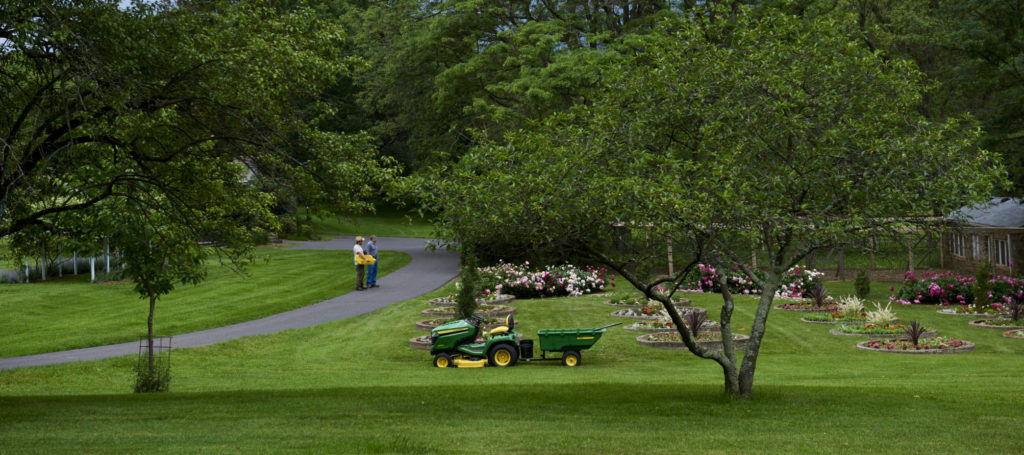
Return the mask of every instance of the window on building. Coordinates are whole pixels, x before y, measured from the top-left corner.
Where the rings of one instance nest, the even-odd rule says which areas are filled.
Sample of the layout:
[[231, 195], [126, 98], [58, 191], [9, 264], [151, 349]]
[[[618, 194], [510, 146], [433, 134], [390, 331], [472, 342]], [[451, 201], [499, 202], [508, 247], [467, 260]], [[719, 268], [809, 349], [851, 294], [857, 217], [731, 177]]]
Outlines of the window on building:
[[963, 234], [953, 234], [951, 240], [951, 254], [958, 256], [964, 256], [964, 246], [965, 240]]
[[994, 254], [994, 262], [998, 265], [1009, 265], [1011, 262], [1009, 236], [1005, 239], [999, 240], [994, 240], [993, 244]]
[[972, 243], [972, 259], [977, 260], [981, 260], [983, 256], [982, 255], [981, 247], [982, 243], [978, 235], [971, 235]]

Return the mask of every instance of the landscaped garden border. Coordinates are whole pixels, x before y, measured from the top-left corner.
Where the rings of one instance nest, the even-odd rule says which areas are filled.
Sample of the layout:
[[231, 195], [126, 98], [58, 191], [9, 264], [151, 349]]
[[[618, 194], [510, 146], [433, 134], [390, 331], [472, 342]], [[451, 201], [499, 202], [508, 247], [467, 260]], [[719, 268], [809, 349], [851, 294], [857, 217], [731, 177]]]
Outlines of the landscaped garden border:
[[[832, 329], [828, 332], [833, 335], [846, 336], [869, 337], [879, 338], [896, 339], [907, 335], [902, 330], [890, 333], [885, 333], [881, 334], [875, 333], [853, 333], [841, 332], [836, 329]], [[933, 337], [937, 335], [937, 330], [933, 329], [927, 331], [922, 334], [922, 337]]]
[[978, 318], [997, 318], [1006, 315], [1003, 313], [957, 313], [955, 309], [946, 308], [944, 309], [937, 310], [937, 313], [946, 315], [959, 316], [963, 317], [968, 316], [972, 316]]
[[[689, 350], [680, 337], [679, 341], [656, 341], [650, 340], [651, 337], [665, 334], [663, 333], [650, 333], [641, 335], [636, 338], [637, 343], [648, 347], [666, 350]], [[734, 350], [744, 350], [746, 344], [750, 336], [739, 334], [733, 334]], [[721, 340], [711, 340], [709, 341], [698, 341], [698, 344], [711, 349], [722, 351], [723, 347]], [[720, 333], [718, 332], [702, 332], [707, 334], [712, 333]], [[674, 334], [678, 337], [678, 333]]]
[[[498, 306], [492, 309], [480, 310], [474, 313], [483, 317], [494, 317], [505, 316], [516, 313], [515, 307], [507, 306]], [[437, 317], [454, 317], [457, 313], [453, 307], [448, 311], [444, 311], [446, 307], [436, 307], [434, 308], [430, 308], [421, 312], [421, 315]]]
[[1018, 329], [1012, 329], [1004, 332], [1002, 337], [1017, 339], [1024, 339], [1024, 330]]
[[975, 327], [996, 329], [1011, 330], [1024, 329], [1024, 320], [1018, 321], [1020, 325], [993, 325], [987, 324], [988, 320], [983, 319], [968, 322], [970, 326]]
[[[869, 340], [857, 344], [856, 347], [862, 350], [878, 352], [901, 354], [956, 354], [973, 352], [975, 347], [974, 343], [962, 340], [957, 340], [964, 343], [963, 345], [955, 348], [933, 349], [882, 349], [867, 346], [874, 342], [878, 342], [881, 340]], [[910, 342], [909, 340], [901, 339], [900, 341]], [[888, 341], [898, 341], [896, 340], [885, 340]]]

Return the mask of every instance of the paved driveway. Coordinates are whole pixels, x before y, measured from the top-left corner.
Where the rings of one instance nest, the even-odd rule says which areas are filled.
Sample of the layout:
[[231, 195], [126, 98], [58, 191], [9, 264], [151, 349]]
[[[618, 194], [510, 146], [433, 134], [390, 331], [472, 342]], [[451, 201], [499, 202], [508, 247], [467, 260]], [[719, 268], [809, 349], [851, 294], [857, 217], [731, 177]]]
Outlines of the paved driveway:
[[[426, 251], [427, 239], [379, 237], [378, 244], [381, 250], [399, 251], [410, 255], [412, 260], [410, 264], [378, 280], [380, 287], [361, 292], [352, 292], [312, 305], [260, 319], [203, 331], [173, 335], [174, 348], [205, 346], [219, 342], [248, 336], [272, 333], [290, 329], [302, 328], [365, 314], [390, 304], [419, 296], [440, 288], [459, 274], [459, 259], [456, 253], [442, 250]], [[22, 367], [91, 360], [127, 355], [138, 354], [139, 344], [134, 342], [19, 357], [0, 359], [0, 370]], [[338, 250], [340, 254], [350, 256], [354, 241], [352, 236], [318, 242], [298, 242], [289, 248], [311, 250]], [[354, 274], [354, 270], [343, 270], [338, 272]]]

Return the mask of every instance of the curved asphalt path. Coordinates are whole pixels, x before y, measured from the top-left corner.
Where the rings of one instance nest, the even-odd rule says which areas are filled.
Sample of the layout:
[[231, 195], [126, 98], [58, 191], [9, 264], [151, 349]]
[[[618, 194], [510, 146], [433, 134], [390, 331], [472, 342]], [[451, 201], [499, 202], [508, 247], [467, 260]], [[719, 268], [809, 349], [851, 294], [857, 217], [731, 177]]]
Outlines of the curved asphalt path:
[[[442, 250], [426, 251], [427, 239], [379, 237], [378, 243], [381, 250], [398, 251], [408, 254], [413, 258], [410, 264], [380, 279], [380, 287], [361, 292], [352, 292], [322, 302], [264, 318], [223, 327], [173, 336], [173, 348], [180, 348], [204, 346], [223, 341], [249, 336], [273, 333], [290, 329], [304, 328], [368, 313], [393, 303], [416, 297], [437, 289], [456, 277], [459, 272], [459, 258], [456, 253]], [[138, 354], [138, 341], [120, 344], [0, 359], [0, 370], [106, 358]], [[289, 249], [316, 250], [337, 250], [347, 258], [354, 243], [352, 236], [320, 242], [298, 242]], [[341, 273], [355, 273], [344, 268]]]

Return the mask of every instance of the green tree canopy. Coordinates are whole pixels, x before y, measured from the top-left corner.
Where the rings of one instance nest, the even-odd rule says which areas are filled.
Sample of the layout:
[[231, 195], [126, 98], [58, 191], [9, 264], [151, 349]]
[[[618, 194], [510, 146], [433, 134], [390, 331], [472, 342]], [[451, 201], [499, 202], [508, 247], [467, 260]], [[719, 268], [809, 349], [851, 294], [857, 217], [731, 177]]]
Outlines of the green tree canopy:
[[655, 33], [633, 40], [631, 57], [608, 68], [604, 98], [508, 134], [503, 141], [484, 141], [449, 171], [453, 178], [438, 185], [433, 201], [444, 209], [439, 228], [445, 237], [477, 250], [512, 245], [543, 251], [568, 250], [611, 266], [648, 297], [667, 303], [672, 296], [658, 291], [656, 285], [682, 282], [686, 269], [673, 277], [648, 276], [641, 272], [653, 252], [611, 247], [623, 226], [669, 240], [691, 254], [690, 266], [702, 261], [724, 268], [748, 268], [737, 252], [756, 244], [769, 254], [768, 278], [756, 281], [763, 291], [742, 364], [731, 346], [732, 296], [724, 293], [720, 325], [725, 346], [723, 353], [699, 347], [671, 304], [666, 306], [690, 351], [722, 365], [727, 393], [750, 398], [760, 342], [767, 327], [767, 316], [782, 275], [813, 249], [834, 245], [871, 232], [927, 222], [927, 218], [984, 198], [1005, 178], [997, 157], [978, 147], [978, 129], [968, 120], [930, 122], [918, 113], [924, 83], [914, 64], [869, 51], [858, 42], [854, 23], [832, 20], [803, 21], [783, 13], [711, 10], [699, 20], [665, 20]]
[[178, 207], [204, 210], [223, 216], [245, 216], [244, 209], [273, 202], [246, 183], [254, 177], [272, 180], [277, 191], [305, 194], [306, 199], [338, 210], [366, 208], [365, 200], [395, 172], [378, 161], [371, 139], [362, 134], [340, 135], [310, 127], [309, 113], [298, 110], [302, 100], [316, 98], [322, 88], [349, 69], [349, 62], [336, 56], [336, 45], [343, 35], [339, 27], [302, 8], [283, 13], [255, 2], [218, 4], [209, 8], [140, 3], [128, 10], [120, 10], [116, 1], [46, 2], [14, 0], [0, 5], [0, 98], [0, 205], [0, 238], [33, 226], [50, 231], [65, 231], [60, 214], [91, 207], [108, 198], [132, 198], [138, 194], [158, 193]]

